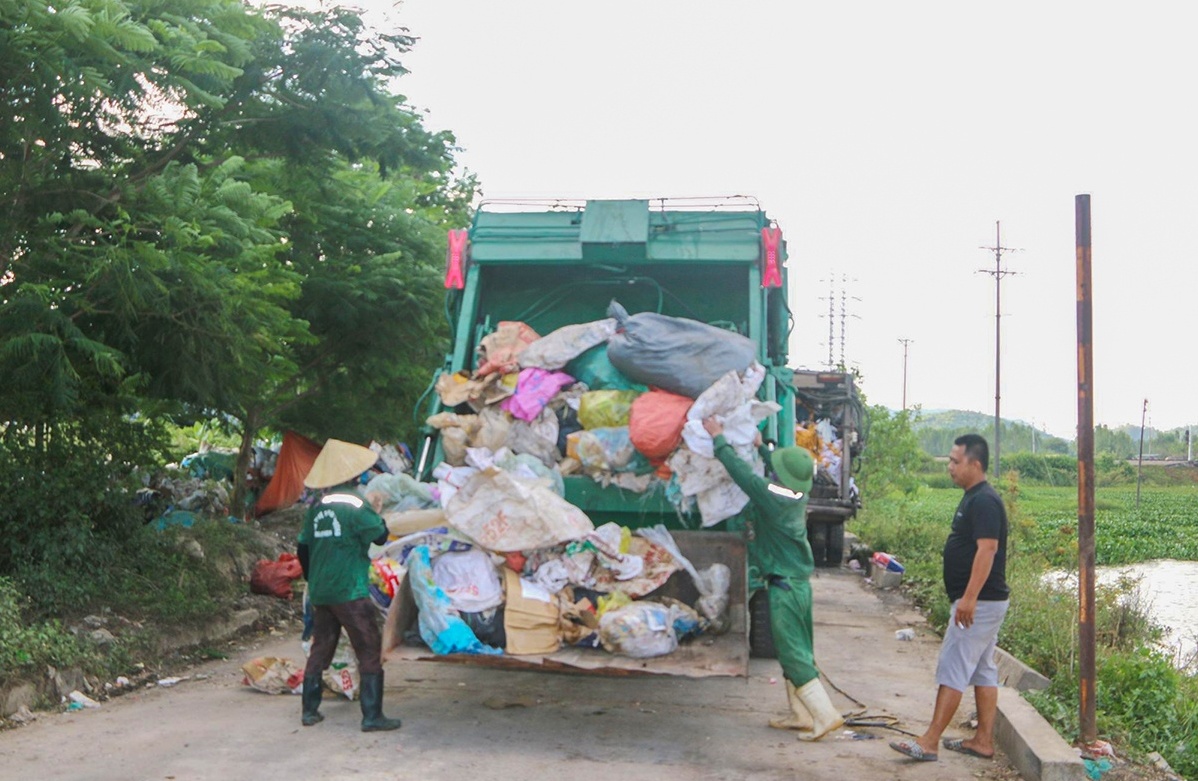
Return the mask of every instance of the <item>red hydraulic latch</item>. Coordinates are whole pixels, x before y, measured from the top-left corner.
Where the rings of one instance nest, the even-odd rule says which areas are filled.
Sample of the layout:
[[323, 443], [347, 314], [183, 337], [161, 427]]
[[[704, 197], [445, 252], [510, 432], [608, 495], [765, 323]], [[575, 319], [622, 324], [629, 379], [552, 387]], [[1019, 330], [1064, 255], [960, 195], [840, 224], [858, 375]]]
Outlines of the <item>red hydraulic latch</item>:
[[447, 266], [445, 280], [445, 289], [463, 290], [465, 285], [464, 280], [464, 267], [468, 242], [468, 230], [448, 230]]
[[761, 231], [762, 239], [762, 288], [781, 287], [782, 283], [781, 271], [782, 263], [780, 252], [782, 237], [780, 228], [763, 227]]

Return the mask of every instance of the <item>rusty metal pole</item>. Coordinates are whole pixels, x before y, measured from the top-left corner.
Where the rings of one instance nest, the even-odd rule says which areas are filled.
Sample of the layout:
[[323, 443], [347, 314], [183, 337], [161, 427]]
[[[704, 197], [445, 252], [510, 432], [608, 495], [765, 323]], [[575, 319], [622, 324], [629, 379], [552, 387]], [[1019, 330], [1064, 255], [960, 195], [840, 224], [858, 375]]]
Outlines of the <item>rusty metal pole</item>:
[[1077, 286], [1078, 396], [1077, 448], [1078, 452], [1079, 633], [1079, 715], [1080, 739], [1085, 746], [1097, 741], [1095, 695], [1095, 481], [1094, 458], [1093, 383], [1091, 232], [1090, 197], [1087, 193], [1075, 196], [1075, 215]]

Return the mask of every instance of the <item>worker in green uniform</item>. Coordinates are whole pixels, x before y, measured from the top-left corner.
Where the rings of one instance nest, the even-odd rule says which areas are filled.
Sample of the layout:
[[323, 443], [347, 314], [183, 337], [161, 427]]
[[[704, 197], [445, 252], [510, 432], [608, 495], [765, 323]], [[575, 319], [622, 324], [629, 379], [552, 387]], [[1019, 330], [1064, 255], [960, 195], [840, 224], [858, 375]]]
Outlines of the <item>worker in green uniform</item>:
[[769, 454], [769, 463], [781, 485], [758, 476], [723, 436], [723, 425], [716, 417], [703, 420], [704, 429], [714, 438], [714, 453], [735, 483], [749, 496], [750, 502], [743, 512], [749, 557], [767, 584], [773, 640], [786, 682], [791, 714], [786, 718], [771, 720], [771, 728], [798, 730], [800, 740], [817, 740], [845, 723], [819, 680], [819, 673], [814, 663], [812, 597], [809, 579], [815, 566], [806, 531], [806, 507], [813, 476], [813, 460], [809, 451], [800, 447], [781, 448]]
[[353, 486], [357, 479], [376, 462], [378, 456], [368, 448], [329, 438], [303, 483], [311, 489], [328, 489], [310, 508], [298, 539], [297, 554], [308, 582], [309, 598], [314, 608], [314, 633], [304, 675], [302, 694], [302, 725], [311, 727], [324, 719], [319, 710], [322, 697], [322, 673], [332, 662], [343, 627], [357, 656], [360, 675], [361, 729], [366, 732], [398, 729], [402, 721], [382, 716], [384, 682], [378, 612], [368, 594], [369, 550], [371, 543], [384, 544], [388, 536], [386, 525], [369, 501]]

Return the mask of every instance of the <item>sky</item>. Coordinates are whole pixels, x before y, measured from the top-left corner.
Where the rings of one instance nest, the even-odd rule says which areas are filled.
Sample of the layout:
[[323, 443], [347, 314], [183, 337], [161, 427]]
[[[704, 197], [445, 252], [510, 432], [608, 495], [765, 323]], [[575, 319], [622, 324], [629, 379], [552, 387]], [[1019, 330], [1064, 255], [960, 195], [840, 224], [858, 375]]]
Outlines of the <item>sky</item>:
[[[459, 0], [357, 1], [373, 24], [406, 27], [420, 40], [403, 61], [410, 72], [398, 86], [431, 127], [455, 132], [461, 164], [480, 178], [484, 197], [610, 198], [754, 195], [787, 236], [793, 310], [792, 365], [823, 368], [828, 360], [828, 297], [846, 297], [844, 361], [859, 370], [869, 402], [902, 407], [904, 338], [908, 339], [907, 404], [994, 413], [995, 284], [981, 269], [993, 269], [996, 222], [1001, 222], [1004, 268], [1017, 273], [1002, 280], [1001, 414], [1072, 439], [1077, 422], [1075, 195], [1090, 193], [1092, 206], [1095, 376], [1094, 415], [1100, 425], [1139, 424], [1145, 398], [1149, 425], [1162, 430], [1198, 422], [1194, 300], [1198, 287], [1190, 230], [1198, 214], [1198, 114], [1193, 98], [1198, 52], [1192, 41], [1198, 6], [1150, 1], [1131, 5], [1063, 2], [790, 2]], [[833, 359], [840, 360], [840, 314], [833, 318]]]

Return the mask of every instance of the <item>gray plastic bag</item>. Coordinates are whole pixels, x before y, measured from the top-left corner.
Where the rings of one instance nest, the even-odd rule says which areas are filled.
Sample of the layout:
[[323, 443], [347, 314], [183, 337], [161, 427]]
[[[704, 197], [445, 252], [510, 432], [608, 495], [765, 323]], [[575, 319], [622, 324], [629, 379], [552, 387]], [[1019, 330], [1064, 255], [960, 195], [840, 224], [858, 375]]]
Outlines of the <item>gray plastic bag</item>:
[[756, 359], [757, 349], [753, 341], [744, 336], [693, 320], [646, 312], [631, 315], [614, 299], [606, 312], [619, 323], [619, 329], [608, 341], [607, 354], [610, 361], [623, 375], [634, 381], [696, 399], [728, 371], [743, 372]]

